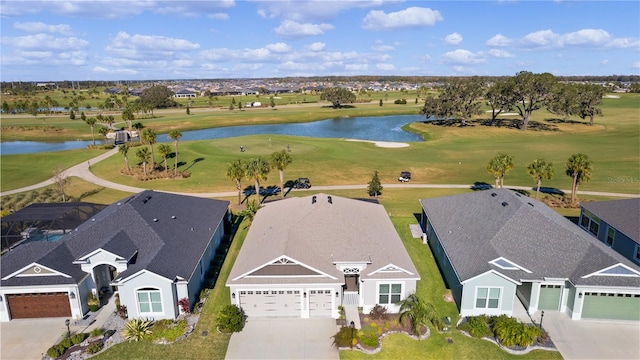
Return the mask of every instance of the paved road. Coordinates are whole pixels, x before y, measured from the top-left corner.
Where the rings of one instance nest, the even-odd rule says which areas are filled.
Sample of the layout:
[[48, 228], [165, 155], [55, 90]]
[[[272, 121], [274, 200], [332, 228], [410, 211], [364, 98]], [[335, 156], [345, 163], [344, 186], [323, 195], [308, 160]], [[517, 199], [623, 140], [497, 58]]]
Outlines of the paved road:
[[[90, 170], [90, 166], [118, 153], [118, 148], [113, 149], [87, 161], [76, 165], [64, 171], [62, 174], [68, 177], [75, 176], [100, 186], [125, 192], [136, 193], [146, 190], [146, 189], [111, 182], [100, 178], [94, 175]], [[392, 184], [382, 184], [386, 188], [407, 188], [468, 189], [474, 185], [456, 184], [439, 184], [396, 183]], [[366, 184], [358, 185], [343, 185], [315, 186], [311, 189], [307, 190], [294, 190], [298, 191], [350, 190], [367, 189]], [[227, 192], [213, 192], [197, 193], [173, 192], [167, 191], [170, 193], [208, 198], [230, 197], [237, 196], [237, 191]], [[37, 189], [54, 184], [55, 180], [52, 178], [40, 183], [12, 190], [1, 192], [0, 196], [4, 196]], [[578, 194], [585, 195], [631, 198], [640, 196], [639, 194], [632, 194], [605, 192], [578, 191]], [[508, 186], [508, 188], [514, 189], [531, 191], [532, 187], [520, 186]], [[569, 194], [571, 190], [559, 190]]]

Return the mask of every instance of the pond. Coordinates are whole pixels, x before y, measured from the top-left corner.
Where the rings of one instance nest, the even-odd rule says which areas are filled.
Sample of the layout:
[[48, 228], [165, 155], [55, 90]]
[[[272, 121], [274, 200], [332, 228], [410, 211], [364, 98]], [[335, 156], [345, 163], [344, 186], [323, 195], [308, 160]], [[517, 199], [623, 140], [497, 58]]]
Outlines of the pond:
[[[234, 126], [188, 131], [183, 131], [181, 141], [217, 139], [259, 134], [270, 134], [325, 138], [345, 138], [363, 140], [398, 142], [418, 142], [423, 140], [417, 135], [402, 130], [402, 126], [414, 122], [426, 120], [422, 115], [400, 115], [397, 116], [338, 118], [305, 123], [261, 125]], [[2, 155], [46, 152], [77, 149], [91, 145], [92, 141], [77, 140], [79, 141], [52, 142], [18, 141], [0, 142], [0, 151]], [[169, 142], [167, 134], [160, 134], [157, 142]]]

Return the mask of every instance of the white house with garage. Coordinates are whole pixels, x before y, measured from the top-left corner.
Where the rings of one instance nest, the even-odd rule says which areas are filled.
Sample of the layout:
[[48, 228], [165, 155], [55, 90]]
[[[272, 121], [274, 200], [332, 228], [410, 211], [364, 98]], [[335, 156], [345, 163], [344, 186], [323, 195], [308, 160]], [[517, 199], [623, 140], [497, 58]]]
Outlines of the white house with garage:
[[397, 303], [415, 291], [419, 275], [383, 206], [377, 203], [322, 194], [282, 200], [269, 203], [258, 211], [236, 260], [226, 284], [229, 288], [231, 301], [243, 309], [248, 316], [265, 317], [296, 317], [300, 318], [323, 317], [338, 318], [338, 306], [359, 306], [367, 313], [376, 303], [385, 306], [391, 313], [399, 310]]
[[451, 290], [461, 316], [486, 314], [491, 315], [505, 314], [512, 315], [516, 306], [523, 306], [531, 314], [541, 311], [561, 311], [573, 319], [640, 320], [640, 267], [589, 234], [541, 202], [507, 189], [492, 189], [459, 195], [421, 200], [422, 210], [421, 225], [447, 285]]
[[87, 297], [91, 293], [98, 297], [119, 294], [122, 305], [127, 306], [128, 318], [174, 319], [180, 314], [179, 299], [187, 298], [192, 307], [196, 302], [207, 272], [224, 235], [229, 202], [157, 192], [147, 190], [110, 205], [55, 241], [33, 241], [17, 246], [1, 257], [0, 321], [5, 322], [15, 319], [28, 318], [63, 317], [81, 319], [89, 312]]

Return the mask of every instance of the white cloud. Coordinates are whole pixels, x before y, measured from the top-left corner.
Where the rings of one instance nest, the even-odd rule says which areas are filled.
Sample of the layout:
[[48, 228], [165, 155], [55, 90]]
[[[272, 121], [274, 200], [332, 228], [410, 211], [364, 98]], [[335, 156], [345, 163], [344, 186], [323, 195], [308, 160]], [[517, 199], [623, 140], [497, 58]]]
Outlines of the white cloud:
[[490, 46], [495, 47], [509, 46], [512, 42], [512, 40], [506, 37], [501, 34], [498, 34], [486, 41], [486, 45]]
[[[384, 2], [379, 0], [338, 1], [327, 2], [326, 0], [279, 0], [277, 1], [265, 1], [257, 2], [260, 7], [257, 11], [258, 15], [266, 19], [282, 18], [292, 20], [298, 22], [326, 22], [332, 20], [339, 14], [353, 8], [365, 8], [378, 7]], [[399, 0], [383, 0], [386, 2], [397, 1]]]
[[606, 47], [611, 48], [639, 48], [640, 46], [640, 39], [638, 38], [617, 38], [610, 41], [610, 42], [606, 44]]
[[571, 45], [599, 45], [603, 44], [607, 42], [611, 39], [611, 35], [607, 31], [600, 29], [583, 29], [578, 31], [566, 34], [561, 37], [562, 44]]
[[97, 73], [118, 74], [123, 74], [134, 75], [138, 73], [136, 70], [130, 69], [110, 69], [100, 66], [95, 66], [92, 70], [92, 71]]
[[434, 26], [437, 21], [442, 21], [443, 19], [441, 15], [437, 10], [433, 10], [429, 8], [411, 7], [397, 12], [386, 13], [379, 10], [370, 11], [362, 21], [362, 28], [368, 30], [385, 30], [402, 28]]
[[66, 24], [51, 25], [40, 22], [16, 22], [13, 26], [15, 29], [30, 33], [58, 33], [64, 35], [73, 35], [70, 25]]
[[531, 47], [543, 47], [555, 45], [559, 42], [560, 36], [552, 31], [550, 30], [541, 30], [528, 34], [522, 38], [522, 42], [524, 46]]
[[455, 32], [453, 33], [448, 35], [444, 38], [444, 42], [447, 44], [452, 45], [456, 45], [460, 44], [463, 40], [463, 38], [459, 33]]
[[269, 44], [264, 47], [270, 51], [277, 53], [285, 53], [290, 51], [291, 49], [289, 45], [285, 43], [276, 43], [272, 44]]
[[289, 20], [284, 20], [275, 30], [276, 34], [282, 37], [289, 38], [296, 38], [314, 36], [322, 35], [326, 30], [332, 30], [335, 26], [328, 24], [316, 24], [306, 23], [304, 24]]
[[208, 18], [218, 20], [227, 20], [229, 19], [229, 15], [226, 13], [213, 13], [207, 15]]
[[395, 51], [395, 47], [388, 45], [381, 44], [377, 44], [372, 47], [372, 50], [379, 52], [386, 52]]
[[380, 63], [375, 65], [378, 70], [385, 71], [391, 71], [396, 70], [396, 68], [393, 64], [387, 63]]
[[494, 57], [501, 58], [511, 58], [516, 56], [514, 55], [509, 52], [505, 50], [496, 49], [492, 49], [488, 51], [488, 54]]
[[162, 36], [150, 35], [139, 35], [141, 34], [130, 35], [125, 32], [119, 32], [107, 47], [110, 49], [145, 49], [157, 51], [183, 51], [199, 49], [200, 45], [187, 40]]
[[42, 49], [65, 50], [79, 49], [86, 48], [90, 42], [76, 37], [65, 37], [57, 38], [50, 35], [40, 33], [42, 34], [38, 34], [15, 37], [1, 37], [1, 44], [23, 49]]
[[548, 29], [530, 33], [523, 37], [518, 43], [521, 47], [537, 49], [553, 49], [569, 47], [611, 48], [628, 48], [640, 46], [640, 39], [636, 38], [615, 38], [605, 30], [601, 29], [582, 29], [577, 31], [564, 34], [558, 34]]
[[316, 52], [325, 50], [326, 44], [321, 42], [314, 42], [314, 43], [307, 45], [306, 48], [310, 51]]
[[470, 51], [463, 49], [459, 49], [443, 54], [443, 58], [446, 63], [460, 65], [465, 65], [476, 64], [485, 62], [485, 59], [481, 56]]

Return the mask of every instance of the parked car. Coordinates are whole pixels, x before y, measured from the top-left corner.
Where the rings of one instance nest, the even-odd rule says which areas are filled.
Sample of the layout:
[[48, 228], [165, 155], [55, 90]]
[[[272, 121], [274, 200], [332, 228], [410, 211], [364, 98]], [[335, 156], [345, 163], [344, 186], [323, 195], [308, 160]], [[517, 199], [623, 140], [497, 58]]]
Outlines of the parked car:
[[294, 188], [299, 189], [307, 189], [311, 188], [311, 184], [309, 178], [303, 178], [305, 177], [297, 179], [294, 185]]
[[402, 171], [399, 176], [398, 181], [405, 182], [409, 182], [411, 179], [411, 173], [408, 171]]

